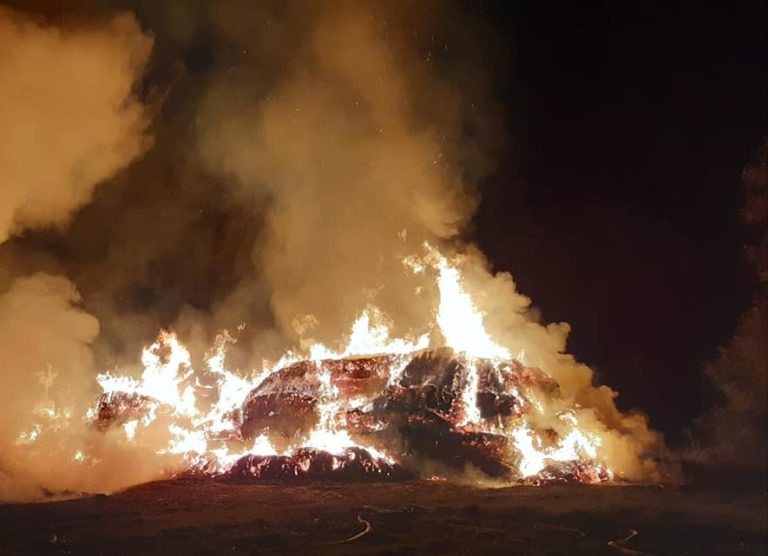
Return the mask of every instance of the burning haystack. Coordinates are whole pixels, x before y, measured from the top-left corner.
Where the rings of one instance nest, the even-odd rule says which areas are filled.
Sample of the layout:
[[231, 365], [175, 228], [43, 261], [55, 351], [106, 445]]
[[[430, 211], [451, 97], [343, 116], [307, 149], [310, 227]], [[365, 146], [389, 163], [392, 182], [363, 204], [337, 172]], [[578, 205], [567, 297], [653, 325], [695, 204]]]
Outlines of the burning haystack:
[[[145, 371], [141, 381], [103, 374], [100, 379], [104, 392], [91, 416], [97, 428], [106, 431], [121, 427], [133, 442], [140, 427], [146, 433], [160, 422], [172, 436], [163, 450], [184, 455], [183, 473], [230, 477], [237, 480], [315, 479], [319, 478], [382, 479], [418, 476], [430, 470], [448, 474], [473, 469], [495, 479], [536, 482], [547, 481], [603, 482], [614, 477], [599, 449], [602, 442], [599, 432], [580, 429], [578, 408], [562, 398], [558, 383], [539, 369], [528, 367], [490, 339], [482, 328], [482, 318], [461, 285], [454, 268], [431, 252], [438, 265], [441, 303], [436, 319], [447, 342], [464, 348], [430, 347], [427, 335], [412, 342], [389, 339], [388, 330], [375, 322], [381, 315], [366, 310], [355, 324], [346, 349], [339, 353], [317, 345], [310, 347], [310, 358], [289, 357], [248, 381], [223, 368], [227, 339], [223, 339], [208, 363], [208, 379], [201, 381], [190, 365], [190, 355], [173, 334], [164, 334], [144, 354]], [[451, 330], [458, 322], [479, 328], [461, 332], [462, 337], [450, 343]], [[481, 339], [475, 353], [465, 345], [467, 337]], [[362, 356], [357, 350], [377, 353]]]
[[[488, 359], [472, 360], [447, 348], [422, 350], [407, 356], [380, 356], [297, 362], [274, 371], [246, 395], [244, 403], [230, 414], [232, 426], [224, 436], [229, 442], [254, 443], [256, 450], [238, 459], [232, 467], [195, 468], [194, 472], [232, 477], [271, 480], [291, 478], [401, 478], [418, 475], [420, 465], [429, 461], [445, 469], [463, 470], [468, 464], [493, 478], [598, 482], [612, 479], [611, 473], [594, 458], [594, 450], [587, 437], [568, 439], [569, 450], [555, 449], [565, 441], [555, 429], [533, 430], [526, 423], [526, 417], [540, 396], [558, 397], [558, 384], [538, 369], [526, 367], [517, 361], [495, 362]], [[112, 392], [100, 397], [95, 424], [102, 429], [134, 422], [158, 411], [173, 411], [157, 400], [136, 393]], [[540, 438], [541, 454], [526, 453], [526, 439]], [[323, 441], [347, 440], [335, 447]], [[332, 401], [325, 397], [329, 390], [334, 393]], [[266, 453], [258, 454], [260, 445]]]

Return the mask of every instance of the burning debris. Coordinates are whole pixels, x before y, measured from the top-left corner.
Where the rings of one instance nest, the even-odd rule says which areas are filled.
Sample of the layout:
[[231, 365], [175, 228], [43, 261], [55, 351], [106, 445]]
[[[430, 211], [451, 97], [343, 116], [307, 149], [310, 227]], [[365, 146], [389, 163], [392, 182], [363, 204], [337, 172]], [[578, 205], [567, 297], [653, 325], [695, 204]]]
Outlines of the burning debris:
[[393, 479], [420, 475], [425, 465], [458, 475], [470, 467], [493, 479], [541, 484], [547, 482], [600, 482], [612, 479], [612, 473], [599, 451], [602, 441], [599, 433], [579, 429], [579, 407], [562, 397], [558, 383], [540, 370], [525, 365], [485, 333], [481, 314], [462, 286], [459, 271], [429, 246], [425, 261], [407, 260], [409, 267], [421, 273], [428, 264], [436, 270], [441, 303], [435, 319], [448, 347], [429, 348], [427, 335], [413, 341], [391, 338], [380, 313], [370, 308], [355, 321], [346, 349], [336, 352], [316, 343], [309, 348], [310, 357], [301, 359], [289, 353], [282, 362], [247, 380], [223, 368], [229, 336], [223, 336], [207, 363], [211, 380], [200, 380], [192, 369], [190, 354], [173, 334], [164, 333], [144, 352], [142, 381], [108, 375], [98, 377], [104, 392], [90, 418], [101, 432], [122, 426], [129, 442], [142, 442], [141, 432], [156, 440], [164, 434], [168, 437], [159, 453], [179, 454], [184, 459], [181, 474], [224, 477], [234, 480]]
[[118, 391], [114, 392], [106, 392], [100, 396], [97, 402], [95, 424], [101, 431], [112, 425], [121, 425], [144, 418], [157, 406], [158, 402], [151, 397], [138, 394]]
[[[241, 406], [229, 413], [231, 427], [223, 436], [231, 443], [240, 444], [241, 457], [229, 458], [229, 463], [207, 459], [205, 454], [197, 454], [192, 473], [226, 477], [233, 480], [394, 479], [418, 476], [421, 463], [428, 461], [459, 472], [470, 465], [490, 477], [508, 480], [527, 480], [534, 485], [546, 482], [601, 482], [611, 479], [611, 473], [590, 454], [591, 445], [576, 446], [566, 458], [556, 450], [565, 440], [553, 429], [531, 430], [521, 435], [528, 443], [518, 441], [519, 432], [528, 430], [526, 419], [540, 396], [558, 397], [558, 384], [539, 370], [528, 367], [515, 360], [503, 361], [470, 358], [447, 348], [421, 350], [407, 355], [387, 355], [299, 361], [273, 371], [245, 395]], [[101, 395], [94, 423], [101, 429], [143, 419], [163, 406], [160, 401], [139, 393], [113, 392]], [[170, 343], [158, 343], [157, 352], [167, 351]], [[474, 407], [467, 407], [465, 401], [473, 398]], [[253, 443], [253, 450], [247, 451], [248, 442]], [[534, 457], [526, 449], [536, 452]]]

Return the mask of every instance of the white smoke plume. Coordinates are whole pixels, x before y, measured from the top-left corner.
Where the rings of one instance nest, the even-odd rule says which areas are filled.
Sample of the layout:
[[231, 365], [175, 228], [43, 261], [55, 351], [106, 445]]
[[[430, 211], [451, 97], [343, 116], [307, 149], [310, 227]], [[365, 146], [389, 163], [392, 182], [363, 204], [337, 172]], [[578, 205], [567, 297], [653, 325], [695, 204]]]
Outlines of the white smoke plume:
[[684, 455], [685, 460], [718, 468], [733, 468], [755, 472], [764, 475], [768, 464], [768, 349], [765, 342], [768, 337], [768, 138], [763, 138], [754, 161], [746, 166], [743, 174], [744, 203], [741, 215], [744, 222], [754, 235], [745, 252], [757, 283], [752, 304], [742, 316], [729, 344], [720, 350], [719, 356], [704, 367], [705, 375], [720, 396], [718, 402], [695, 421], [693, 430], [692, 445]]
[[[366, 4], [330, 3], [289, 50], [295, 54], [274, 84], [264, 92], [258, 72], [221, 78], [211, 90], [202, 108], [201, 153], [215, 171], [234, 178], [239, 196], [269, 204], [266, 235], [254, 254], [256, 265], [271, 288], [271, 302], [280, 331], [291, 336], [309, 314], [322, 325], [311, 331], [327, 342], [337, 338], [372, 297], [404, 329], [423, 321], [423, 308], [408, 295], [418, 285], [403, 272], [402, 259], [420, 249], [423, 242], [456, 237], [473, 213], [474, 204], [470, 189], [461, 180], [461, 169], [451, 163], [450, 156], [457, 146], [458, 96], [430, 75], [427, 65], [413, 60], [398, 42], [398, 19]], [[439, 121], [425, 122], [413, 100], [415, 94], [432, 93], [434, 102], [446, 108]]]

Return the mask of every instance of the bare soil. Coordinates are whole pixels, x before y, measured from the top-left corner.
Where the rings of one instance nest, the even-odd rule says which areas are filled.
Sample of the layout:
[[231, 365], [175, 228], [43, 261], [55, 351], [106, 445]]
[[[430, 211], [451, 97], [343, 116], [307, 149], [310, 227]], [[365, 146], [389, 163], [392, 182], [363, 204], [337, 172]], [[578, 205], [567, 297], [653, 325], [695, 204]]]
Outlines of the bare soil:
[[[443, 555], [447, 554], [562, 555], [764, 555], [768, 551], [766, 496], [765, 489], [733, 491], [651, 487], [581, 486], [478, 488], [438, 482], [272, 485], [179, 480], [142, 485], [110, 496], [95, 496], [33, 504], [0, 505], [0, 554], [206, 555], [233, 554], [366, 554]], [[622, 544], [607, 545], [628, 535], [633, 528], [638, 535]]]

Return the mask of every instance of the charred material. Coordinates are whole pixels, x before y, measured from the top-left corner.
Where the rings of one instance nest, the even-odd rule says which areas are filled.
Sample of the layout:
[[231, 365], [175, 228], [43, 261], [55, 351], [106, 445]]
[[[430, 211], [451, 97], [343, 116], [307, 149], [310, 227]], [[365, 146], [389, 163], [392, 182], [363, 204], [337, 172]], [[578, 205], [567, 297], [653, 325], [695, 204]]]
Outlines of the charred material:
[[432, 460], [460, 471], [470, 464], [490, 477], [513, 479], [516, 473], [506, 455], [509, 451], [507, 438], [503, 436], [477, 432], [453, 430], [444, 426], [420, 425], [402, 427], [401, 432], [408, 447], [408, 457], [417, 462], [421, 460]]
[[243, 405], [241, 433], [247, 440], [264, 433], [286, 440], [305, 437], [318, 422], [317, 404], [320, 393], [320, 373], [328, 375], [332, 385], [338, 389], [338, 396], [344, 398], [373, 397], [379, 394], [386, 386], [389, 369], [392, 361], [389, 356], [331, 360], [324, 360], [319, 362], [305, 361], [297, 363], [273, 373], [248, 395]]
[[607, 471], [603, 468], [587, 462], [566, 462], [564, 463], [552, 463], [539, 472], [536, 477], [527, 481], [527, 483], [536, 486], [552, 484], [581, 483], [596, 483], [610, 480], [611, 478]]
[[242, 407], [242, 423], [240, 431], [246, 440], [265, 433], [287, 440], [305, 437], [317, 423], [319, 417], [316, 410], [316, 406], [319, 393], [319, 384], [316, 365], [312, 362], [303, 361], [282, 369], [270, 375], [256, 388], [249, 393]]
[[330, 373], [332, 384], [339, 389], [339, 397], [350, 398], [362, 397], [371, 398], [377, 396], [386, 386], [390, 370], [394, 362], [391, 356], [376, 356], [372, 357], [332, 360], [326, 360], [321, 362], [322, 369]]
[[[556, 396], [557, 383], [539, 371], [512, 361], [499, 365], [487, 360], [470, 361], [448, 349], [424, 350], [410, 357], [395, 385], [386, 386], [393, 365], [404, 363], [387, 356], [298, 363], [276, 372], [250, 393], [243, 406], [242, 434], [247, 439], [263, 433], [280, 442], [306, 435], [317, 422], [316, 406], [320, 395], [319, 372], [328, 373], [340, 399], [361, 398], [370, 401], [363, 406], [345, 410], [339, 417], [347, 431], [370, 445], [381, 445], [378, 439], [397, 437], [403, 441], [402, 464], [413, 469], [424, 459], [433, 460], [452, 468], [461, 469], [470, 464], [490, 476], [515, 478], [514, 452], [507, 437], [478, 431], [460, 425], [466, 416], [462, 393], [467, 386], [469, 366], [473, 365], [478, 375], [477, 404], [482, 418], [495, 421], [517, 420], [531, 408], [523, 393], [539, 389]], [[265, 460], [273, 467], [278, 460]], [[289, 458], [281, 463], [294, 462], [296, 458]]]
[[415, 410], [430, 410], [446, 416], [456, 410], [466, 371], [464, 362], [454, 356], [453, 351], [448, 349], [440, 349], [421, 352], [416, 355], [406, 367], [399, 384], [401, 388], [395, 392], [396, 405], [403, 403], [408, 412]]
[[116, 392], [109, 392], [101, 395], [97, 403], [94, 422], [95, 426], [101, 430], [105, 430], [112, 425], [119, 425], [125, 422], [136, 419], [140, 419], [147, 415], [153, 406], [157, 406], [159, 402], [150, 397], [134, 393]]

